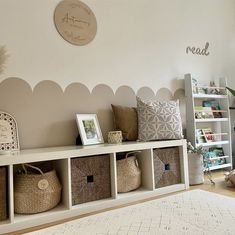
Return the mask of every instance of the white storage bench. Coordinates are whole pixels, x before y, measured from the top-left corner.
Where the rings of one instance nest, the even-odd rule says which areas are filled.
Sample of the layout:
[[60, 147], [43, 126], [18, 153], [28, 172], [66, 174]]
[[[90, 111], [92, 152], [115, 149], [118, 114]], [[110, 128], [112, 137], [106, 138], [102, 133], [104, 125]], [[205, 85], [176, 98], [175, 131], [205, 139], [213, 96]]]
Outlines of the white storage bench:
[[[180, 140], [159, 141], [143, 142], [125, 142], [121, 144], [114, 145], [110, 144], [105, 144], [85, 146], [74, 146], [47, 148], [27, 150], [23, 150], [17, 153], [0, 156], [0, 166], [6, 166], [8, 169], [8, 175], [7, 179], [8, 187], [8, 219], [0, 222], [0, 234], [7, 233], [64, 219], [120, 205], [165, 194], [182, 190], [189, 188], [187, 154], [186, 140]], [[44, 161], [51, 161], [57, 173], [62, 185], [62, 199], [59, 205], [52, 209], [46, 212], [30, 215], [22, 215], [14, 213], [14, 170], [18, 164], [27, 163], [41, 162]], [[103, 155], [108, 154], [110, 158], [110, 177], [111, 197], [100, 200], [92, 201], [74, 205], [72, 201], [71, 170], [71, 160], [80, 157]], [[179, 147], [179, 154], [181, 178], [181, 182], [176, 184], [159, 188], [155, 188], [154, 166], [153, 157], [153, 150], [168, 147]], [[125, 152], [134, 151], [136, 150], [140, 151], [137, 156], [142, 173], [142, 184], [139, 189], [125, 193], [117, 193], [116, 155]]]

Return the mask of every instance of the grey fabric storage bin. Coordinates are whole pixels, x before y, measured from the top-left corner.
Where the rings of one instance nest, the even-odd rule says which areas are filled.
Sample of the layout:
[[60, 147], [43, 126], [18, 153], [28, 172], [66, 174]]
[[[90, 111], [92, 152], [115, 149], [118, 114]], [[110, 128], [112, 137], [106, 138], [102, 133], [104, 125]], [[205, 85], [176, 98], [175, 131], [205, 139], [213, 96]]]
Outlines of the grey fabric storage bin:
[[111, 192], [110, 169], [110, 155], [100, 155], [98, 156], [85, 157], [75, 158], [71, 159], [71, 166], [72, 200], [72, 204], [74, 205], [82, 203], [111, 197]]
[[172, 147], [170, 148], [166, 148], [154, 149], [153, 152], [154, 168], [155, 188], [158, 188], [175, 184], [181, 183], [181, 172], [180, 167], [179, 148], [177, 147]]

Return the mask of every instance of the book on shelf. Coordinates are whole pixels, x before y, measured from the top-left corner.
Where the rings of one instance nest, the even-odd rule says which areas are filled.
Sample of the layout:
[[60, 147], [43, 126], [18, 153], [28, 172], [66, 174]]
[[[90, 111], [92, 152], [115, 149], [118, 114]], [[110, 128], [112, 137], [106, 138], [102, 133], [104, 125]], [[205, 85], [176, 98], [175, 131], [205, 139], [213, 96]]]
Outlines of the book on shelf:
[[221, 110], [219, 105], [218, 101], [213, 100], [211, 101], [206, 101], [208, 100], [202, 102], [203, 107], [210, 107], [214, 118], [222, 118], [222, 113], [218, 110]]
[[224, 152], [222, 147], [210, 147], [204, 156], [207, 161], [207, 163], [209, 167], [214, 166], [226, 164], [226, 158], [221, 158], [224, 156]]
[[195, 118], [198, 119], [207, 119], [214, 118], [214, 117], [211, 107], [195, 106], [194, 108], [195, 114]]
[[214, 134], [211, 129], [212, 128], [205, 128], [207, 129], [202, 129], [202, 132], [204, 135], [206, 142], [211, 142], [215, 141], [215, 139], [213, 134]]
[[202, 129], [196, 129], [196, 143], [198, 144], [202, 143], [206, 143], [206, 141], [203, 131], [202, 133]]

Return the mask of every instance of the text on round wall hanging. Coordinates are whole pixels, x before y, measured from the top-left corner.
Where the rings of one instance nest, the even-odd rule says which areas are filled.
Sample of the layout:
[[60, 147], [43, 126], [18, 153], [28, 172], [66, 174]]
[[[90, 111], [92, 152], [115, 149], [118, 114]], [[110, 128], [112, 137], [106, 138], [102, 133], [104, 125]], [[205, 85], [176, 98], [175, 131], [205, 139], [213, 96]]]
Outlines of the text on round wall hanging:
[[83, 45], [87, 44], [93, 40], [96, 34], [97, 28], [97, 24], [96, 19], [94, 14], [88, 6], [82, 2], [78, 0], [62, 0], [57, 6], [54, 13], [54, 20], [56, 28], [60, 35], [67, 41], [75, 45]]

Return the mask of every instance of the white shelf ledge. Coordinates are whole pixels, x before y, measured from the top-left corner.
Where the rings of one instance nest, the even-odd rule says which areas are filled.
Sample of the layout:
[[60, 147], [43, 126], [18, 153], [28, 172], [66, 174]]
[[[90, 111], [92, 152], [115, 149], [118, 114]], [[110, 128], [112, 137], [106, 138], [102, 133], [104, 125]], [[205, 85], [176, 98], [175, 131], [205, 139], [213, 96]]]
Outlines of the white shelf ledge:
[[197, 147], [201, 146], [204, 147], [211, 146], [220, 145], [224, 145], [229, 144], [229, 141], [225, 140], [227, 141], [221, 141], [209, 142], [196, 144]]
[[196, 124], [197, 123], [210, 122], [227, 122], [228, 120], [228, 118], [212, 118], [208, 119], [195, 119]]
[[226, 158], [229, 158], [231, 156], [222, 156], [218, 157], [212, 157], [207, 160], [214, 160]]
[[227, 95], [222, 95], [208, 94], [193, 94], [193, 98], [203, 98], [201, 99], [206, 98], [221, 99], [227, 99]]
[[226, 163], [228, 164], [224, 164], [210, 167], [208, 168], [211, 170], [221, 169], [231, 167], [231, 163]]

